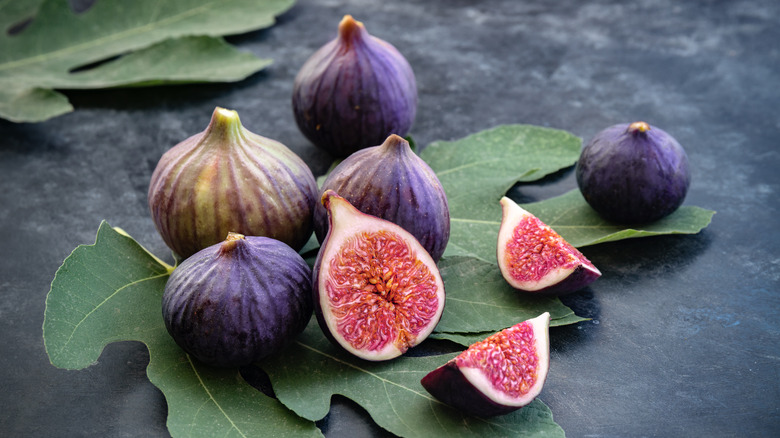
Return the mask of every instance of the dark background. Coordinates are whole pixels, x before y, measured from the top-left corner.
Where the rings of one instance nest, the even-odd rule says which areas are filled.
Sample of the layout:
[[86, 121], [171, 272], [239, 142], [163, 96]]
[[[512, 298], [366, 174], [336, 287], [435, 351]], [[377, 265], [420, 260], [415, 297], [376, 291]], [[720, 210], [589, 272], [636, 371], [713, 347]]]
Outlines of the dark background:
[[[145, 201], [148, 182], [159, 155], [179, 141], [204, 129], [216, 105], [237, 110], [246, 128], [284, 143], [301, 156], [318, 176], [328, 168], [331, 158], [307, 142], [294, 125], [290, 104], [293, 76], [311, 53], [334, 36], [337, 23], [348, 12], [365, 23], [369, 32], [394, 44], [416, 70], [420, 105], [411, 135], [421, 147], [435, 140], [453, 140], [500, 124], [527, 123], [567, 130], [587, 140], [608, 125], [644, 120], [674, 135], [687, 150], [692, 167], [692, 185], [685, 203], [718, 211], [709, 227], [697, 235], [652, 237], [586, 247], [583, 252], [603, 271], [602, 279], [563, 301], [589, 322], [551, 329], [552, 358], [549, 378], [541, 396], [569, 437], [774, 436], [780, 429], [780, 261], [778, 224], [780, 103], [780, 2], [769, 0], [703, 1], [467, 1], [301, 0], [269, 29], [228, 38], [243, 50], [274, 59], [274, 65], [238, 84], [66, 92], [76, 111], [39, 124], [16, 124], [0, 120], [0, 368], [0, 436], [91, 437], [165, 436], [166, 402], [144, 374], [149, 355], [142, 343], [112, 343], [92, 367], [74, 372], [50, 366], [43, 345], [41, 327], [49, 284], [63, 259], [80, 243], [93, 243], [101, 219], [124, 229], [156, 255], [168, 254], [150, 219]], [[382, 435], [357, 404], [337, 397], [330, 415], [319, 424], [328, 437]], [[546, 199], [577, 187], [571, 169], [539, 183], [520, 187], [511, 193], [521, 201]]]

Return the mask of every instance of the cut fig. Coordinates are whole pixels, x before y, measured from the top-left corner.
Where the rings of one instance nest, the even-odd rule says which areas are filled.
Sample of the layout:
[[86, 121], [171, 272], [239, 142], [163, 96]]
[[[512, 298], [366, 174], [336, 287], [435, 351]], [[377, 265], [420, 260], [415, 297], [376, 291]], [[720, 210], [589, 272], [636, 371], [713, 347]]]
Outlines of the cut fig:
[[578, 250], [566, 241], [555, 231], [532, 214], [521, 207], [508, 197], [503, 197], [500, 201], [503, 213], [498, 239], [497, 252], [497, 260], [502, 275], [511, 286], [522, 291], [550, 295], [559, 295], [576, 291], [588, 285], [601, 276], [601, 272]]
[[435, 262], [411, 234], [392, 222], [362, 213], [332, 190], [323, 193], [322, 202], [328, 212], [329, 230], [315, 262], [313, 273], [313, 289], [316, 315], [322, 330], [330, 340], [350, 353], [363, 359], [377, 361], [395, 358], [423, 341], [431, 333], [441, 317], [445, 300], [444, 285]]
[[517, 324], [490, 336], [484, 340], [472, 345], [466, 350], [445, 364], [429, 373], [421, 381], [422, 386], [431, 394], [442, 402], [471, 415], [486, 417], [507, 414], [531, 403], [541, 392], [549, 370], [549, 328], [550, 314], [546, 312], [539, 316]]

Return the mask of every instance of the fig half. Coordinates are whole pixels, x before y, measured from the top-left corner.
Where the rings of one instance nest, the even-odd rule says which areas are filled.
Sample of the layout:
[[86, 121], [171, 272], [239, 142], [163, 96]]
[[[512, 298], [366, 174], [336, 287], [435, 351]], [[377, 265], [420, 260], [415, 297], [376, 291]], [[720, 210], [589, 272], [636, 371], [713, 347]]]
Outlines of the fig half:
[[550, 295], [558, 295], [573, 292], [586, 286], [601, 276], [601, 272], [578, 250], [566, 241], [555, 231], [532, 214], [521, 207], [508, 197], [500, 199], [503, 215], [498, 237], [497, 252], [498, 265], [502, 275], [511, 286], [522, 291]]
[[437, 399], [468, 414], [485, 417], [507, 414], [529, 404], [539, 395], [546, 380], [549, 368], [549, 328], [550, 314], [546, 312], [539, 316], [517, 324], [490, 336], [484, 340], [472, 345], [466, 350], [445, 364], [426, 375], [421, 381], [422, 386]]
[[330, 227], [316, 260], [313, 271], [313, 286], [315, 313], [322, 330], [330, 340], [350, 353], [362, 359], [377, 361], [395, 358], [420, 343], [430, 335], [441, 317], [445, 300], [444, 285], [435, 262], [415, 238], [401, 227], [391, 222], [360, 212], [345, 199], [330, 190], [323, 194], [322, 201], [328, 212]]

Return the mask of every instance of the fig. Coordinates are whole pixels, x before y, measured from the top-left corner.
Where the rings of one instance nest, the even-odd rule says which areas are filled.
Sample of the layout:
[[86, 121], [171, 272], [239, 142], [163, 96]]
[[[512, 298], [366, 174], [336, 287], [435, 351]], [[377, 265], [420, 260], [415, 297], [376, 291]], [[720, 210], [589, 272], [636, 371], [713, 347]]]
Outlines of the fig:
[[368, 33], [363, 24], [346, 14], [338, 25], [338, 36], [314, 52], [297, 73], [293, 86], [292, 105], [295, 119], [300, 130], [312, 143], [337, 157], [345, 157], [360, 149], [380, 144], [389, 134], [406, 135], [413, 124], [417, 105], [417, 92], [415, 76], [408, 62], [393, 45]]
[[583, 147], [575, 172], [578, 186], [588, 204], [605, 219], [618, 223], [629, 224], [653, 222], [674, 212], [683, 202], [690, 184], [690, 173], [687, 155], [677, 140], [663, 130], [640, 121], [635, 123], [613, 125], [596, 134], [592, 140]]
[[301, 256], [289, 246], [277, 240], [260, 236], [246, 236], [230, 232], [225, 240], [202, 250], [185, 260], [174, 270], [166, 284], [162, 301], [162, 313], [166, 328], [177, 344], [186, 352], [201, 362], [215, 367], [240, 367], [276, 353], [302, 332], [312, 315], [313, 307], [311, 292], [311, 269]]
[[181, 258], [186, 258], [198, 251], [223, 240], [229, 231], [247, 235], [268, 237], [282, 241], [297, 251], [306, 243], [313, 230], [312, 217], [317, 198], [317, 185], [311, 170], [296, 154], [280, 142], [253, 133], [242, 126], [237, 111], [216, 107], [207, 129], [179, 143], [162, 155], [152, 175], [148, 193], [148, 204], [156, 227], [168, 247]]
[[412, 235], [396, 224], [361, 212], [332, 190], [323, 193], [322, 202], [327, 210], [330, 223], [329, 231], [315, 261], [313, 273], [314, 310], [321, 328], [330, 341], [359, 358], [374, 361], [388, 360], [399, 356], [420, 343], [430, 335], [441, 317], [445, 300], [444, 286], [436, 264]]
[[453, 359], [424, 376], [421, 381], [422, 386], [432, 395], [442, 402], [471, 415], [482, 417], [489, 417], [507, 414], [531, 403], [540, 393], [546, 380], [549, 368], [549, 313], [545, 312], [538, 317], [516, 324], [472, 345]]
[[[333, 190], [348, 201], [361, 212], [394, 222], [412, 234], [417, 239], [436, 262], [441, 258], [449, 238], [450, 230], [450, 218], [447, 198], [440, 182], [432, 169], [413, 152], [408, 142], [398, 135], [391, 134], [382, 144], [357, 151], [342, 161], [328, 174], [320, 190], [320, 195], [329, 190]], [[328, 219], [325, 207], [319, 203], [314, 210], [314, 228], [318, 241], [322, 242], [328, 230]]]
[[503, 197], [500, 201], [502, 208], [502, 220], [498, 236], [497, 253], [498, 265], [502, 275], [511, 286], [522, 291], [546, 295], [560, 295], [576, 291], [588, 285], [601, 276], [601, 272], [578, 250], [566, 241], [555, 231], [532, 214], [521, 207], [508, 197]]

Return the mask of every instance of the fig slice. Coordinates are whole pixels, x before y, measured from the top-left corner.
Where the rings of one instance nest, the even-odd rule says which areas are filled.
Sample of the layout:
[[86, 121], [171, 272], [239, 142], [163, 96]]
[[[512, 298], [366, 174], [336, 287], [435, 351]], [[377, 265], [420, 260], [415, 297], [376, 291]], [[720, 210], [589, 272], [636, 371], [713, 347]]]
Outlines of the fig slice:
[[549, 370], [549, 328], [550, 314], [546, 312], [537, 317], [524, 321], [490, 336], [482, 341], [476, 343], [448, 362], [424, 376], [421, 381], [422, 386], [432, 395], [442, 402], [469, 414], [481, 417], [488, 417], [507, 414], [531, 403], [541, 392]]
[[321, 200], [328, 213], [329, 229], [316, 259], [313, 271], [313, 289], [316, 315], [323, 332], [335, 344], [359, 358], [375, 361], [387, 360], [399, 356], [420, 343], [430, 335], [442, 315], [445, 299], [444, 285], [435, 262], [412, 235], [396, 224], [361, 212], [332, 190], [326, 190]]
[[503, 215], [498, 237], [497, 254], [498, 265], [503, 277], [513, 287], [522, 291], [548, 295], [559, 295], [574, 292], [588, 285], [601, 276], [601, 272], [578, 250], [566, 241], [555, 231], [532, 214], [521, 207], [508, 197], [500, 199]]

